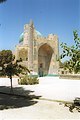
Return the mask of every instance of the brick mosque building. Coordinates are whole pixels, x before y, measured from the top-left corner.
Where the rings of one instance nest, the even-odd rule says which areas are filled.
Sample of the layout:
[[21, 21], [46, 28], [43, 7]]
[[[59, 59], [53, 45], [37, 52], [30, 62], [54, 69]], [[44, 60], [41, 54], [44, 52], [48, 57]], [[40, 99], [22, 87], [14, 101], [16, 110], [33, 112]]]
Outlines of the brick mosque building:
[[21, 59], [22, 59], [21, 65], [22, 64], [24, 66], [29, 67], [27, 68], [40, 76], [49, 75], [51, 75], [58, 74], [59, 64], [58, 60], [59, 52], [59, 48], [58, 44], [59, 44], [58, 40], [58, 36], [53, 34], [49, 34], [47, 37], [43, 37], [41, 33], [35, 29], [33, 22], [34, 21], [30, 21], [30, 23], [25, 25], [24, 26], [24, 30], [23, 32], [20, 36], [19, 44], [17, 46], [16, 44], [15, 54], [15, 58], [16, 60]]

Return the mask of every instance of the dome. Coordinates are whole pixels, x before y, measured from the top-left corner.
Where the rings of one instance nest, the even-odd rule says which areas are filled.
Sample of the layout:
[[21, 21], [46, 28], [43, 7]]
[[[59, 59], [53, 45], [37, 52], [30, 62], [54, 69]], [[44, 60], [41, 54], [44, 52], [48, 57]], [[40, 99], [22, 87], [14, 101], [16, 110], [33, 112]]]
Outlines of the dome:
[[35, 30], [36, 35], [38, 36], [42, 36], [42, 35], [39, 31]]
[[[24, 38], [24, 33], [21, 33], [20, 37], [19, 38], [19, 43], [22, 43]], [[38, 36], [42, 36], [42, 35], [39, 31], [35, 30], [35, 35]]]
[[25, 33], [21, 33], [20, 37], [19, 38], [19, 43], [23, 42], [24, 34]]

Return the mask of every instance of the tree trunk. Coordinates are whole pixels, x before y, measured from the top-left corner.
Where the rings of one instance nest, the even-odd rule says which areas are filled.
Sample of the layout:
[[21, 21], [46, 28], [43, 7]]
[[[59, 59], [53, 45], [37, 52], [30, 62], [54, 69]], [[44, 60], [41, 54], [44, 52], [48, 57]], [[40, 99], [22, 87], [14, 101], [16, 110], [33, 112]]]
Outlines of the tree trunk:
[[12, 81], [12, 75], [10, 78], [11, 86], [11, 88], [10, 92], [13, 93]]

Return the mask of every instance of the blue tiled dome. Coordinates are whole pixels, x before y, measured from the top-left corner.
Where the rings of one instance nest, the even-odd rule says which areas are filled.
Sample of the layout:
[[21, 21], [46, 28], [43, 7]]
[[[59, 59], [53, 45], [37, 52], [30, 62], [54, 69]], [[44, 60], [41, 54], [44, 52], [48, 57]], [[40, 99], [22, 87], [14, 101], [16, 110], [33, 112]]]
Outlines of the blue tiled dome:
[[19, 43], [23, 42], [24, 34], [25, 33], [21, 33], [20, 37], [19, 38]]
[[42, 36], [42, 34], [38, 31], [36, 29], [36, 33], [38, 36]]
[[[24, 33], [21, 33], [21, 34], [19, 38], [19, 43], [22, 43], [24, 38]], [[42, 36], [42, 35], [39, 31], [35, 30], [36, 35], [38, 36]]]

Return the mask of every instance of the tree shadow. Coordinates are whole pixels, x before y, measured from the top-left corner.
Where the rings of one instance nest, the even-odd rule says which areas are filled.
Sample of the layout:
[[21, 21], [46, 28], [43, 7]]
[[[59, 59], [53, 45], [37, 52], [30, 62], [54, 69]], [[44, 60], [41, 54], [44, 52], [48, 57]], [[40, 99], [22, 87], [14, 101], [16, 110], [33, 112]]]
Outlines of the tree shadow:
[[0, 86], [0, 110], [8, 109], [12, 108], [16, 108], [27, 107], [35, 104], [39, 101], [36, 99], [38, 99], [42, 96], [37, 96], [33, 94], [32, 95], [29, 93], [33, 93], [35, 91], [25, 90], [21, 87], [17, 87], [13, 88], [14, 93], [11, 93], [10, 90], [11, 90], [10, 87], [2, 86]]

